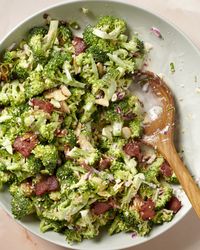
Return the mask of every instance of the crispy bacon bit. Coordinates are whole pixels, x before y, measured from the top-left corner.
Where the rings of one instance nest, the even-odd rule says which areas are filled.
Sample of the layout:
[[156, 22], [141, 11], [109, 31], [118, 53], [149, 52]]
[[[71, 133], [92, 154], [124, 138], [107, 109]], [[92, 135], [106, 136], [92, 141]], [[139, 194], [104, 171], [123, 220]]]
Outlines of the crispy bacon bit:
[[92, 167], [87, 164], [87, 163], [83, 161], [83, 162], [80, 163], [80, 164], [83, 168], [89, 172], [92, 172], [93, 171]]
[[40, 196], [44, 194], [49, 192], [56, 191], [59, 189], [59, 183], [56, 177], [54, 176], [50, 176], [43, 178], [40, 182], [35, 185], [35, 192], [36, 196]]
[[162, 165], [161, 164], [160, 170], [163, 175], [163, 176], [167, 177], [171, 177], [173, 173], [171, 168], [169, 164], [167, 164], [169, 163], [165, 161]]
[[54, 107], [50, 102], [42, 100], [35, 98], [34, 97], [31, 101], [31, 103], [33, 106], [37, 106], [38, 108], [43, 110], [44, 111], [48, 113], [52, 113], [52, 112], [54, 108]]
[[22, 136], [18, 136], [15, 140], [13, 146], [14, 149], [20, 153], [25, 157], [27, 157], [32, 153], [30, 152], [34, 149], [38, 142], [37, 135], [31, 132], [27, 132]]
[[83, 39], [79, 37], [74, 37], [74, 38], [72, 42], [73, 45], [75, 49], [75, 55], [79, 55], [81, 53], [85, 51], [86, 47], [86, 45]]
[[182, 206], [181, 201], [179, 201], [177, 197], [173, 196], [169, 202], [168, 201], [167, 207], [170, 211], [171, 210], [175, 213], [177, 213], [180, 209]]
[[143, 204], [140, 208], [140, 214], [143, 220], [151, 220], [155, 215], [155, 206], [154, 202], [150, 199], [147, 199], [149, 200], [143, 202]]
[[115, 207], [116, 205], [113, 199], [111, 199], [105, 202], [96, 202], [92, 204], [92, 212], [96, 215], [104, 214], [107, 211]]
[[140, 162], [142, 158], [142, 155], [140, 147], [140, 143], [138, 142], [128, 142], [123, 148], [124, 152], [128, 155], [132, 157], [136, 157]]
[[105, 157], [101, 159], [99, 165], [99, 170], [104, 171], [102, 170], [108, 169], [111, 165], [111, 159], [107, 157]]
[[135, 115], [133, 112], [129, 112], [127, 113], [122, 115], [122, 119], [126, 121], [130, 121], [134, 119]]

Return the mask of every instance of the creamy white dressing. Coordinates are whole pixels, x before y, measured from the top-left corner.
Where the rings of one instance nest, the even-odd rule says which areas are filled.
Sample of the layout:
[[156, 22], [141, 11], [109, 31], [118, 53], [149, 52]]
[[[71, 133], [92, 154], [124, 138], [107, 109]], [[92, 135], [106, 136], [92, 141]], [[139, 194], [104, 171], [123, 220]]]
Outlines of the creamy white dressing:
[[156, 96], [155, 95], [150, 88], [148, 83], [145, 84], [141, 86], [139, 83], [135, 83], [130, 86], [130, 91], [139, 98], [139, 99], [143, 104], [143, 110], [145, 114], [146, 114], [144, 119], [145, 123], [153, 121], [159, 118], [163, 111], [162, 103], [162, 99]]

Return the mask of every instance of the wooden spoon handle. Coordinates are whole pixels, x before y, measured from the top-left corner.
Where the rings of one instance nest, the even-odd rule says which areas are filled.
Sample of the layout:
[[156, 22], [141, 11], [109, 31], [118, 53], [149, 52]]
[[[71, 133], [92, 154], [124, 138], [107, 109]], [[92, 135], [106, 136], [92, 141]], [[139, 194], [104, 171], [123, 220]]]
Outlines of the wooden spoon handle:
[[183, 163], [180, 158], [174, 146], [170, 142], [165, 144], [165, 146], [163, 145], [158, 148], [161, 153], [162, 153], [164, 157], [168, 162], [174, 171], [179, 181], [185, 192], [191, 203], [199, 218], [200, 218], [200, 189], [192, 177], [187, 168]]

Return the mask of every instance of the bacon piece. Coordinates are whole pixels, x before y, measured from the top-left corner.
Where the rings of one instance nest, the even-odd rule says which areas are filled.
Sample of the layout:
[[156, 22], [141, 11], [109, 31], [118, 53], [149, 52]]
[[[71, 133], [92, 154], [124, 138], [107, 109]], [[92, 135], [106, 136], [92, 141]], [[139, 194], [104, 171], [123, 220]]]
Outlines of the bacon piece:
[[34, 149], [38, 142], [37, 135], [31, 132], [27, 132], [22, 136], [18, 136], [15, 140], [13, 146], [14, 149], [20, 153], [25, 157], [27, 157], [32, 153], [30, 152]]
[[154, 202], [150, 199], [147, 199], [149, 200], [143, 202], [143, 204], [140, 208], [140, 214], [143, 220], [151, 220], [155, 215], [155, 206]]
[[104, 214], [107, 211], [113, 208], [114, 206], [115, 208], [115, 204], [113, 199], [111, 199], [105, 202], [96, 202], [92, 204], [92, 212], [96, 215]]
[[181, 201], [179, 201], [179, 199], [177, 197], [173, 196], [170, 200], [167, 205], [167, 209], [171, 210], [174, 212], [172, 213], [177, 213], [180, 209], [182, 206]]
[[130, 121], [134, 119], [135, 115], [133, 112], [129, 112], [127, 113], [122, 115], [123, 120], [128, 121]]
[[31, 101], [31, 104], [34, 106], [40, 107], [38, 108], [41, 109], [46, 112], [51, 114], [54, 108], [54, 107], [50, 102], [42, 100], [35, 98], [34, 97]]
[[74, 37], [73, 41], [72, 42], [73, 45], [75, 50], [75, 54], [76, 56], [85, 51], [86, 47], [87, 47], [83, 39], [79, 37]]
[[167, 163], [169, 162], [163, 161], [165, 162], [161, 165], [160, 170], [163, 175], [163, 176], [167, 177], [171, 177], [173, 173], [171, 168], [169, 164]]
[[111, 165], [111, 159], [107, 157], [105, 157], [101, 159], [99, 165], [99, 170], [104, 171], [102, 170], [108, 169]]
[[140, 162], [142, 158], [142, 155], [140, 147], [140, 143], [138, 142], [128, 142], [128, 143], [124, 145], [123, 149], [126, 154], [132, 157], [136, 157]]
[[40, 196], [46, 193], [58, 190], [59, 188], [59, 183], [56, 177], [54, 176], [49, 176], [47, 177], [46, 177], [39, 182], [35, 185], [35, 192], [36, 196]]

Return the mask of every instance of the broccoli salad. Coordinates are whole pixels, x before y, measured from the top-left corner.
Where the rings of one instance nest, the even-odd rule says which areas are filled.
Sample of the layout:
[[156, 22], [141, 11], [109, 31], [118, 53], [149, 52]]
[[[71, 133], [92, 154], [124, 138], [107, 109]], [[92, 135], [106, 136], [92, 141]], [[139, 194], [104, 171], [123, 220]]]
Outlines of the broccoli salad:
[[[171, 221], [181, 207], [181, 203], [174, 194], [172, 185], [177, 183], [176, 177], [169, 165], [156, 150], [144, 144], [142, 140], [144, 115], [142, 103], [134, 93], [130, 93], [129, 86], [136, 83], [139, 75], [141, 76], [144, 69], [144, 64], [147, 54], [147, 50], [138, 35], [129, 36], [126, 22], [119, 18], [111, 16], [103, 16], [93, 25], [89, 25], [85, 27], [81, 37], [75, 35], [73, 30], [67, 22], [47, 18], [43, 27], [34, 27], [28, 31], [26, 38], [17, 45], [13, 45], [2, 54], [0, 65], [0, 187], [2, 191], [7, 187], [11, 195], [11, 206], [14, 217], [19, 220], [34, 213], [40, 221], [40, 231], [45, 232], [51, 230], [63, 234], [69, 243], [80, 242], [84, 239], [91, 239], [95, 237], [105, 228], [110, 235], [121, 232], [130, 232], [142, 236], [148, 235], [154, 226], [162, 223]], [[140, 78], [144, 83], [148, 82], [148, 78]]]

